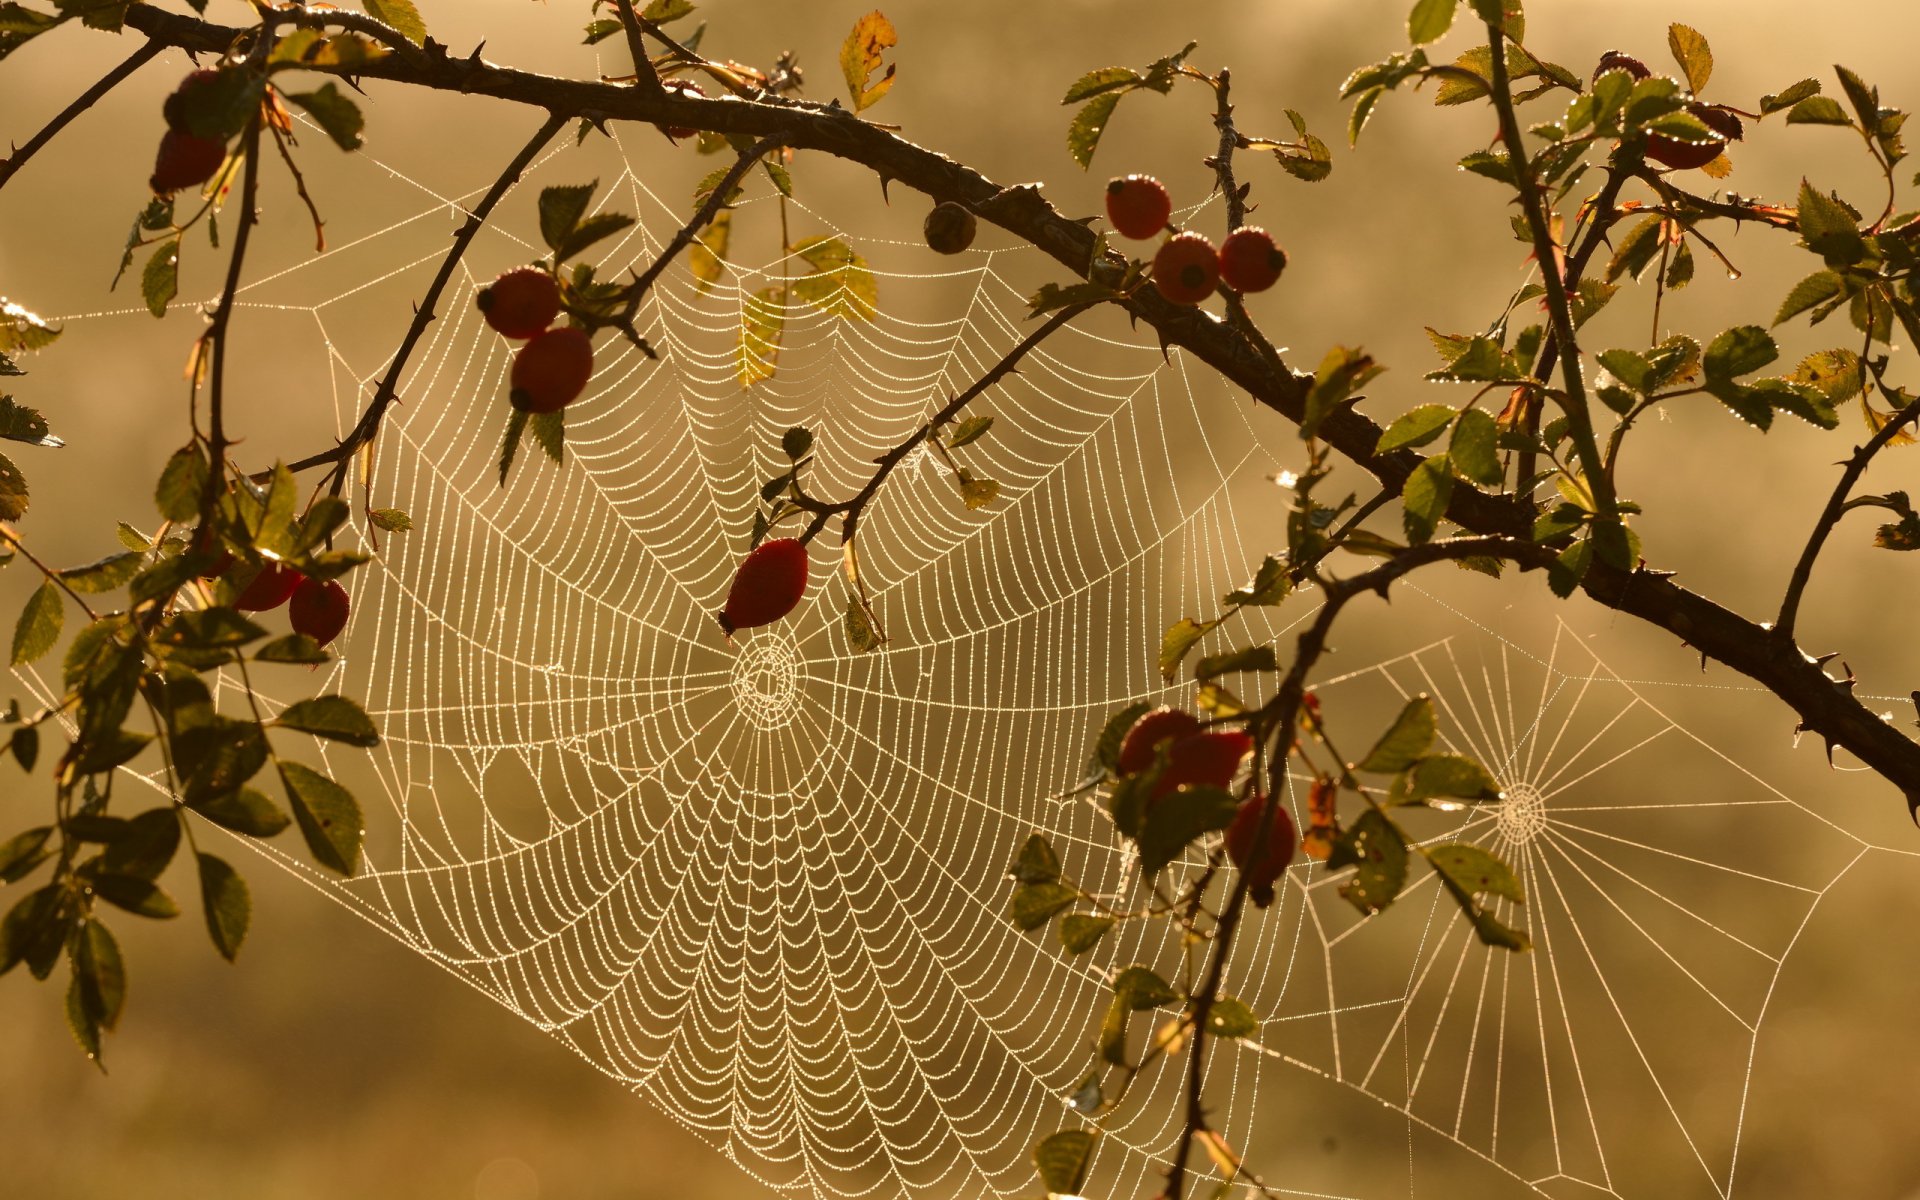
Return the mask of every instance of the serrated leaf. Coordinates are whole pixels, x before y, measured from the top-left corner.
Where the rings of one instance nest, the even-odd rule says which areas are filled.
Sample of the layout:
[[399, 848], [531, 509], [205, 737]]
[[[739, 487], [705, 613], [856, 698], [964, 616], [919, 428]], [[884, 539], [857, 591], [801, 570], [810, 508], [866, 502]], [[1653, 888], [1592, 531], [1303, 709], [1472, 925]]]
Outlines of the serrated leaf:
[[1190, 618], [1184, 617], [1169, 627], [1163, 636], [1158, 655], [1158, 664], [1163, 680], [1170, 683], [1178, 673], [1182, 662], [1189, 651], [1212, 627], [1211, 623], [1204, 625]]
[[684, 18], [695, 11], [695, 6], [688, 0], [650, 0], [640, 15], [645, 20], [663, 24]]
[[1317, 436], [1320, 424], [1351, 399], [1360, 388], [1383, 371], [1367, 353], [1355, 348], [1334, 346], [1323, 358], [1316, 370], [1314, 380], [1308, 391], [1305, 409], [1299, 429], [1302, 440]]
[[1419, 694], [1407, 702], [1393, 723], [1355, 768], [1369, 773], [1396, 774], [1407, 769], [1426, 753], [1433, 741], [1436, 731], [1435, 711], [1431, 698]]
[[1477, 762], [1459, 755], [1442, 754], [1422, 757], [1403, 776], [1403, 785], [1396, 784], [1395, 797], [1397, 803], [1420, 803], [1433, 798], [1446, 798], [1471, 801], [1493, 801], [1501, 798], [1500, 788], [1491, 775]]
[[1281, 603], [1292, 590], [1292, 578], [1286, 563], [1273, 555], [1266, 555], [1254, 577], [1248, 584], [1224, 595], [1221, 602], [1225, 606], [1272, 606]]
[[[316, 90], [305, 93], [283, 93], [285, 99], [306, 111], [335, 144], [343, 151], [356, 151], [363, 145], [364, 117], [357, 104], [339, 91], [334, 83], [328, 82]], [[407, 0], [389, 0], [404, 4]]]
[[414, 529], [414, 523], [407, 512], [398, 508], [377, 508], [368, 510], [368, 521], [378, 529], [389, 532], [404, 532]]
[[1137, 702], [1121, 710], [1108, 719], [1096, 741], [1095, 749], [1092, 756], [1094, 764], [1111, 773], [1117, 770], [1119, 751], [1126, 734], [1143, 714], [1151, 710], [1152, 704], [1148, 702]]
[[874, 72], [881, 69], [886, 51], [898, 45], [898, 35], [892, 23], [876, 9], [857, 21], [840, 48], [839, 60], [855, 113], [860, 113], [886, 96], [896, 78], [896, 65], [888, 63], [877, 82], [872, 77]]
[[1832, 269], [1823, 269], [1804, 278], [1791, 289], [1776, 313], [1772, 323], [1777, 326], [1807, 310], [1845, 295], [1844, 279]]
[[293, 809], [296, 821], [314, 858], [322, 865], [344, 876], [351, 876], [358, 871], [363, 833], [361, 808], [349, 791], [328, 777], [298, 763], [279, 762], [279, 771]]
[[45, 655], [57, 642], [64, 623], [64, 598], [55, 584], [48, 581], [42, 583], [30, 597], [17, 621], [11, 650], [11, 665], [17, 667], [34, 661]]
[[390, 26], [416, 45], [424, 45], [427, 35], [425, 24], [412, 0], [363, 0], [366, 11], [377, 19]]
[[1059, 935], [1063, 948], [1070, 954], [1078, 955], [1092, 949], [1114, 927], [1115, 919], [1111, 917], [1070, 914], [1061, 920]]
[[1761, 100], [1761, 112], [1763, 116], [1788, 108], [1811, 96], [1817, 95], [1822, 88], [1818, 80], [1806, 77], [1777, 93], [1764, 95]]
[[1081, 107], [1070, 123], [1066, 138], [1067, 148], [1074, 161], [1084, 169], [1088, 167], [1116, 107], [1125, 91], [1110, 91], [1094, 97]]
[[1497, 487], [1504, 481], [1505, 475], [1496, 446], [1498, 431], [1495, 417], [1479, 409], [1467, 409], [1460, 413], [1449, 442], [1447, 457], [1450, 466], [1457, 475], [1474, 483], [1488, 487]]
[[1378, 455], [1402, 448], [1423, 446], [1437, 438], [1457, 416], [1457, 410], [1445, 404], [1424, 404], [1395, 419], [1382, 433], [1376, 444], [1374, 453]]
[[1273, 646], [1260, 645], [1202, 657], [1196, 664], [1194, 674], [1196, 681], [1205, 681], [1229, 674], [1245, 672], [1268, 672], [1278, 670], [1278, 663]]
[[58, 572], [60, 579], [74, 591], [86, 594], [98, 594], [114, 590], [122, 586], [138, 572], [144, 563], [145, 555], [139, 551], [122, 551], [85, 565], [64, 569]]
[[380, 738], [375, 725], [358, 703], [345, 696], [329, 695], [301, 701], [289, 706], [272, 722], [275, 726], [358, 747], [369, 748], [379, 745]]
[[170, 521], [181, 522], [190, 520], [197, 515], [208, 477], [208, 463], [197, 445], [176, 451], [169, 458], [156, 485], [155, 502], [161, 516]]
[[1746, 325], [1727, 330], [1714, 338], [1705, 351], [1703, 363], [1709, 387], [1755, 371], [1773, 362], [1778, 356], [1778, 348], [1771, 336], [1760, 326]]
[[1145, 82], [1142, 77], [1132, 69], [1119, 66], [1112, 66], [1091, 71], [1082, 76], [1069, 87], [1061, 103], [1065, 105], [1081, 102], [1110, 91], [1127, 89]]
[[0, 844], [0, 881], [10, 885], [22, 879], [52, 854], [49, 844], [53, 830], [53, 826], [40, 826], [28, 829]]
[[18, 520], [24, 515], [30, 504], [28, 485], [23, 475], [11, 460], [0, 454], [0, 520]]
[[1054, 882], [1022, 885], [1015, 890], [1010, 905], [1009, 914], [1011, 919], [1020, 930], [1029, 932], [1045, 924], [1055, 915], [1074, 904], [1080, 898], [1077, 889], [1065, 884]]
[[1668, 26], [1668, 46], [1675, 60], [1681, 68], [1690, 89], [1697, 94], [1703, 90], [1711, 76], [1713, 68], [1713, 56], [1706, 38], [1696, 30], [1683, 24], [1673, 23]]
[[1407, 33], [1410, 44], [1417, 46], [1433, 42], [1444, 36], [1452, 25], [1458, 0], [1417, 0], [1409, 16]]
[[966, 508], [970, 510], [977, 510], [988, 506], [997, 498], [1000, 488], [998, 481], [992, 479], [976, 477], [969, 471], [963, 468], [955, 479]]
[[563, 261], [579, 255], [595, 244], [633, 225], [636, 220], [631, 216], [619, 213], [603, 212], [583, 219], [567, 234], [557, 252], [557, 261]]
[[597, 180], [584, 185], [546, 187], [540, 194], [538, 206], [540, 228], [543, 240], [549, 249], [557, 253], [583, 218], [598, 182]]
[[1409, 475], [1402, 492], [1403, 510], [1403, 526], [1410, 544], [1422, 544], [1431, 540], [1448, 506], [1455, 483], [1448, 456], [1440, 454], [1424, 459]]
[[869, 613], [858, 595], [850, 595], [844, 615], [843, 623], [851, 648], [857, 653], [866, 653], [879, 648], [884, 642]]
[[841, 238], [823, 236], [801, 240], [792, 251], [811, 266], [813, 273], [791, 281], [792, 297], [795, 301], [815, 306], [828, 314], [851, 320], [872, 321], [878, 313], [878, 283], [864, 258]]
[[291, 824], [291, 818], [267, 796], [253, 788], [242, 788], [189, 802], [188, 806], [195, 812], [216, 824], [242, 834], [262, 838], [275, 836]]
[[1851, 120], [1838, 102], [1824, 95], [1811, 95], [1791, 105], [1786, 118], [1787, 124], [1851, 125]]
[[1046, 836], [1033, 832], [1025, 841], [1009, 871], [1009, 876], [1022, 884], [1042, 884], [1058, 882], [1061, 874], [1061, 862]]

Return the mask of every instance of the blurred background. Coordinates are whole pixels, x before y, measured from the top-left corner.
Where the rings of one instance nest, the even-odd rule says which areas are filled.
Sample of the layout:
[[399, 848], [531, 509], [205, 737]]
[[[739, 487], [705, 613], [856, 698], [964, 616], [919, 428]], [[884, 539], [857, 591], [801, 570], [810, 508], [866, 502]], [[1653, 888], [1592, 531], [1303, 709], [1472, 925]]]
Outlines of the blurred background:
[[[502, 1200], [732, 1196], [766, 1191], [705, 1143], [486, 998], [285, 874], [253, 864], [254, 932], [237, 967], [222, 965], [193, 929], [121, 927], [135, 973], [129, 1014], [103, 1079], [71, 1046], [55, 991], [11, 976], [0, 987], [0, 1145], [7, 1146], [6, 1194], [27, 1197], [400, 1197]], [[1108, 174], [1144, 170], [1166, 181], [1181, 206], [1205, 197], [1211, 128], [1198, 91], [1128, 99], [1086, 174], [1066, 157], [1060, 92], [1085, 69], [1146, 62], [1197, 39], [1196, 65], [1234, 67], [1241, 129], [1280, 132], [1292, 107], [1336, 150], [1332, 179], [1309, 187], [1249, 158], [1258, 216], [1293, 252], [1291, 274], [1254, 311], [1301, 365], [1333, 343], [1364, 344], [1391, 368], [1368, 408], [1379, 420], [1430, 397], [1416, 379], [1432, 354], [1420, 328], [1481, 329], [1525, 272], [1488, 182], [1458, 173], [1454, 160], [1487, 142], [1491, 119], [1479, 108], [1437, 110], [1412, 94], [1383, 101], [1356, 154], [1345, 150], [1338, 85], [1351, 69], [1402, 48], [1403, 1], [1308, 0], [1282, 5], [892, 0], [900, 80], [873, 116], [1003, 182], [1039, 181], [1067, 213], [1095, 213]], [[1906, 1131], [1920, 989], [1920, 862], [1873, 853], [1821, 899], [1771, 997], [1743, 1109], [1737, 1195], [1920, 1197], [1920, 1145]], [[1673, 412], [1643, 432], [1621, 489], [1644, 504], [1648, 557], [1735, 610], [1766, 613], [1859, 420], [1829, 434], [1786, 420], [1764, 437], [1705, 407]], [[35, 490], [27, 535], [74, 562], [102, 553], [113, 520], [146, 512], [147, 482], [178, 436], [176, 371], [196, 318], [180, 311], [163, 321], [114, 319], [110, 352], [83, 352], [75, 338], [36, 360], [19, 394], [45, 411], [69, 448], [17, 455]], [[1543, 604], [1537, 588], [1439, 581], [1433, 588], [1506, 636], [1548, 639], [1563, 613], [1623, 676], [1651, 681], [1672, 718], [1858, 840], [1920, 850], [1897, 797], [1861, 774], [1828, 771], [1817, 744], [1792, 745], [1788, 713], [1621, 617]], [[1819, 11], [1800, 4], [1537, 2], [1528, 44], [1582, 74], [1605, 48], [1621, 47], [1666, 70], [1665, 23], [1687, 21], [1711, 38], [1718, 63], [1708, 97], [1741, 106], [1843, 61], [1900, 105], [1920, 16], [1893, 0]], [[38, 158], [0, 197], [0, 291], [49, 314], [80, 316], [131, 302], [104, 290], [141, 193], [161, 99], [184, 65], [143, 71]], [[340, 230], [376, 229], [438, 197], [482, 187], [525, 136], [526, 119], [483, 101], [406, 97], [370, 84], [369, 147], [405, 173], [407, 186], [354, 187], [311, 138], [315, 193]], [[1920, 677], [1912, 636], [1910, 562], [1868, 549], [1865, 519], [1840, 534], [1801, 623], [1808, 648], [1841, 650], [1874, 696], [1904, 696]], [[585, 3], [418, 0], [438, 39], [524, 68], [577, 75], [597, 70], [595, 51], [579, 46]], [[839, 40], [869, 4], [713, 0], [704, 52], [760, 65], [795, 50], [818, 99], [839, 94]], [[72, 29], [40, 40], [0, 65], [0, 136], [22, 141], [134, 43]], [[1735, 287], [1703, 257], [1699, 281], [1667, 302], [1665, 326], [1703, 336], [1733, 323], [1764, 322], [1808, 260], [1751, 230], [1719, 239], [1747, 276]], [[1730, 189], [1787, 202], [1803, 173], [1871, 208], [1879, 185], [1844, 133], [1769, 124], [1738, 153]], [[911, 241], [924, 207], [896, 190], [890, 207], [857, 169], [807, 161], [807, 204], [846, 230]], [[334, 431], [334, 406], [265, 393], [246, 451], [261, 458], [309, 450]], [[1316, 1145], [1329, 1194], [1370, 1161], [1406, 1156], [1409, 1134], [1355, 1112]], [[260, 272], [300, 263], [311, 248], [291, 195], [270, 187]], [[1443, 606], [1414, 603], [1380, 624], [1382, 644], [1411, 644], [1460, 624]], [[373, 305], [328, 335], [373, 344], [393, 337], [406, 310]], [[285, 363], [271, 392], [329, 397], [328, 361]], [[1639, 298], [1623, 296], [1595, 329], [1633, 345], [1651, 319]], [[707, 165], [659, 145], [657, 191], [682, 196]], [[14, 779], [0, 802], [10, 826], [33, 821], [46, 796]], [[183, 296], [212, 292], [216, 259], [200, 244], [186, 265]], [[1456, 1195], [1443, 1171], [1359, 1194]], [[1911, 486], [1911, 462], [1892, 455], [1863, 490]], [[1687, 1163], [1673, 1163], [1674, 1196], [1715, 1194]], [[1750, 853], [1789, 862], [1805, 848], [1790, 831]], [[1251, 420], [1280, 460], [1299, 453], [1283, 427]], [[17, 570], [0, 579], [0, 612], [15, 612], [28, 584]], [[1783, 330], [1788, 361], [1827, 339]], [[216, 0], [209, 15], [240, 21], [242, 5]], [[1672, 786], [1711, 786], [1673, 767]], [[352, 284], [345, 276], [315, 283], [331, 295]]]

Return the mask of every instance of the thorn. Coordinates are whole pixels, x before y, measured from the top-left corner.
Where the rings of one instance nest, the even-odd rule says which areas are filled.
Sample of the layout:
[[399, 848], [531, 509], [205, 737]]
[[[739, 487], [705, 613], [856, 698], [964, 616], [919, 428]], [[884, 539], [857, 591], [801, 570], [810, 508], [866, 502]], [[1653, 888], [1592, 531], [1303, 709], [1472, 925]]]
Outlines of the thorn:
[[890, 206], [890, 202], [889, 185], [891, 181], [891, 177], [883, 173], [878, 176], [884, 203]]

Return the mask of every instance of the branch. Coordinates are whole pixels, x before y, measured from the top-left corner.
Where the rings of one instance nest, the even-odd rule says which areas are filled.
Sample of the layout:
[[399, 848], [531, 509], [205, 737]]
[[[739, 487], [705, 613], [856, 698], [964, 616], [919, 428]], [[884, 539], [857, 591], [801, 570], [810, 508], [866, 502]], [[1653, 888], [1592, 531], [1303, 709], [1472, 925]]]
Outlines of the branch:
[[674, 237], [628, 291], [626, 302], [629, 315], [636, 311], [647, 291], [677, 255], [689, 245], [713, 220], [722, 208], [728, 205], [730, 195], [757, 161], [780, 145], [780, 137], [770, 135], [740, 153], [737, 160], [693, 217]]
[[614, 0], [616, 9], [634, 65], [634, 85], [643, 93], [655, 98], [664, 98], [665, 90], [644, 45], [640, 20], [633, 7], [632, 0]]
[[1854, 486], [1874, 457], [1906, 427], [1920, 417], [1920, 397], [1910, 401], [1879, 429], [1869, 441], [1856, 449], [1848, 461], [1793, 570], [1774, 627], [1775, 636], [1791, 642], [1800, 602], [1818, 557], [1829, 535], [1847, 509], [1847, 500]]
[[[1034, 187], [1005, 188], [972, 169], [835, 108], [768, 96], [753, 102], [673, 96], [653, 101], [632, 87], [560, 79], [491, 64], [476, 57], [455, 59], [439, 48], [418, 57], [389, 56], [351, 69], [356, 77], [479, 95], [567, 114], [677, 125], [762, 137], [779, 135], [786, 146], [821, 151], [874, 170], [937, 201], [956, 201], [1056, 260], [1077, 278], [1085, 278], [1096, 238], [1090, 229], [1058, 212]], [[1595, 561], [1580, 585], [1593, 600], [1661, 627], [1766, 687], [1792, 707], [1806, 727], [1845, 747], [1911, 797], [1920, 798], [1920, 746], [1843, 691], [1806, 657], [1761, 626], [1652, 572], [1623, 570]], [[1302, 420], [1310, 376], [1271, 366], [1225, 323], [1200, 308], [1172, 306], [1145, 287], [1125, 300], [1126, 310], [1150, 324], [1166, 343], [1183, 349], [1295, 425]], [[1413, 451], [1373, 454], [1382, 427], [1349, 406], [1323, 420], [1319, 437], [1397, 493], [1419, 460]], [[190, 50], [221, 51], [242, 31], [136, 2], [128, 11], [126, 24], [156, 40]], [[1454, 492], [1446, 519], [1474, 533], [1529, 537], [1533, 513], [1510, 499], [1462, 487]], [[1740, 208], [1727, 214], [1761, 221], [1761, 214]], [[348, 69], [329, 66], [319, 72], [344, 77]], [[1117, 252], [1106, 261], [1124, 270]]]
[[421, 302], [417, 305], [411, 323], [373, 397], [348, 436], [332, 449], [289, 464], [289, 470], [296, 472], [323, 465], [333, 464], [331, 485], [336, 493], [345, 477], [345, 466], [355, 452], [376, 437], [386, 411], [397, 398], [399, 377], [428, 326], [436, 317], [435, 309], [444, 290], [474, 238], [500, 200], [505, 196], [539, 152], [566, 126], [570, 116], [555, 111], [548, 118], [509, 163], [454, 236], [454, 242]]
[[226, 435], [224, 405], [226, 350], [230, 325], [252, 232], [258, 222], [257, 204], [262, 116], [257, 108], [248, 121], [241, 145], [243, 177], [239, 219], [220, 301], [201, 339], [201, 346], [210, 346], [211, 358], [208, 407], [209, 417], [208, 446], [210, 469], [201, 502], [201, 519], [193, 541], [195, 550], [204, 550], [213, 545], [216, 510], [225, 488], [227, 451], [232, 444]]
[[165, 44], [157, 40], [150, 40], [84, 92], [4, 161], [0, 161], [0, 190], [42, 148], [83, 112], [88, 110], [118, 85], [166, 48]]

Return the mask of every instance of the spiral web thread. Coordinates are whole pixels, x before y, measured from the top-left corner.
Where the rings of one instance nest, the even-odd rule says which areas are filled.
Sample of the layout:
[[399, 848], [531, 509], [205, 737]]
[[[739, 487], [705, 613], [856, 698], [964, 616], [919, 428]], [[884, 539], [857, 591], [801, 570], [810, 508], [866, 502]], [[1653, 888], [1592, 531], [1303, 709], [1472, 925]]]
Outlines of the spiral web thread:
[[[930, 276], [924, 247], [853, 240], [879, 274], [882, 312], [869, 324], [791, 307], [777, 377], [743, 391], [732, 355], [744, 298], [784, 269], [735, 267], [709, 292], [670, 270], [640, 316], [659, 363], [605, 337], [590, 392], [570, 413], [564, 469], [527, 445], [505, 490], [495, 485], [509, 347], [476, 318], [471, 272], [443, 302], [382, 436], [370, 494], [414, 518], [356, 578], [355, 618], [330, 675], [294, 686], [363, 696], [386, 736], [381, 749], [328, 758], [368, 807], [367, 868], [342, 882], [274, 843], [254, 849], [558, 1039], [782, 1192], [815, 1195], [1031, 1195], [1030, 1143], [1068, 1124], [1111, 972], [1136, 960], [1170, 972], [1180, 953], [1161, 926], [1126, 925], [1078, 960], [1005, 920], [1007, 858], [1030, 830], [1045, 830], [1084, 885], [1137, 897], [1134, 870], [1093, 803], [1064, 799], [1105, 716], [1132, 701], [1185, 699], [1160, 683], [1149, 654], [1165, 624], [1243, 582], [1277, 530], [1276, 468], [1245, 403], [1179, 356], [1069, 326], [976, 404], [998, 424], [963, 454], [1003, 490], [989, 509], [969, 514], [940, 465], [921, 454], [895, 474], [860, 525], [861, 562], [892, 643], [873, 655], [848, 649], [830, 536], [816, 546], [810, 598], [790, 620], [726, 644], [713, 622], [786, 427], [804, 422], [817, 434], [816, 495], [847, 495], [947, 397], [986, 371], [1029, 326], [1012, 273], [1032, 251], [971, 252]], [[1457, 633], [1322, 683], [1328, 706], [1388, 711], [1416, 691], [1434, 695], [1448, 747], [1481, 757], [1508, 788], [1506, 802], [1442, 817], [1421, 833], [1485, 844], [1515, 863], [1531, 903], [1500, 914], [1534, 939], [1524, 957], [1481, 949], [1428, 875], [1388, 915], [1361, 921], [1314, 863], [1295, 867], [1276, 906], [1247, 923], [1230, 989], [1263, 1019], [1259, 1036], [1214, 1050], [1213, 1120], [1283, 1195], [1384, 1197], [1469, 1179], [1486, 1195], [1663, 1196], [1681, 1167], [1692, 1193], [1731, 1196], [1757, 1035], [1782, 964], [1820, 900], [1873, 848], [1678, 726], [1564, 626], [1535, 653], [1460, 619]], [[430, 197], [417, 212], [317, 259], [350, 265], [359, 282], [312, 302], [298, 266], [248, 286], [247, 309], [310, 318], [342, 431], [352, 422], [386, 363], [357, 360], [328, 333], [346, 307], [416, 294], [441, 254], [436, 232], [458, 204], [374, 162], [364, 169]], [[1178, 1132], [1177, 1068], [1152, 1069], [1100, 1144], [1091, 1194], [1146, 1194]], [[649, 262], [682, 219], [629, 169], [603, 199], [643, 218], [603, 259], [602, 277]], [[1797, 852], [1749, 862], [1736, 832], [1763, 826], [1792, 835]], [[1312, 606], [1308, 596], [1244, 626], [1247, 638], [1279, 637]], [[1317, 1152], [1334, 1128], [1367, 1140], [1359, 1162]], [[527, 232], [497, 224], [484, 235], [535, 257]], [[72, 317], [78, 339], [133, 310]]]

